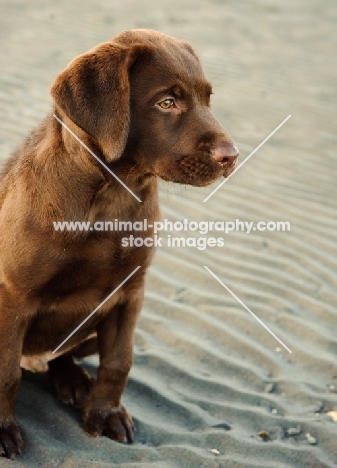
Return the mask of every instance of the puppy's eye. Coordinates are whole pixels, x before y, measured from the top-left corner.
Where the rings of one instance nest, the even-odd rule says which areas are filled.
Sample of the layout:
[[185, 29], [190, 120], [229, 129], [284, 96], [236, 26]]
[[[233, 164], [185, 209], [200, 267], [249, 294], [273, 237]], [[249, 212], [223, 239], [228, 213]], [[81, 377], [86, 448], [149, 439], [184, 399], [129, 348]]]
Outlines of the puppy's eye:
[[172, 108], [175, 104], [174, 99], [172, 98], [168, 98], [158, 103], [158, 106], [165, 110]]

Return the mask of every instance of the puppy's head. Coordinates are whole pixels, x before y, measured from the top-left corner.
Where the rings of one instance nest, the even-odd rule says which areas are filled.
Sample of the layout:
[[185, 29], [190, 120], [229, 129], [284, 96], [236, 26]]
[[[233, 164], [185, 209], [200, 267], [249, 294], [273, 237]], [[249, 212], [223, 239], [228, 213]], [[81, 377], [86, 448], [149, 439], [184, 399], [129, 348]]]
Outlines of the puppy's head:
[[118, 35], [110, 42], [102, 44], [73, 60], [65, 70], [57, 76], [52, 86], [51, 93], [57, 108], [90, 136], [95, 142], [108, 162], [115, 162], [122, 156], [133, 160], [145, 174], [158, 176], [165, 180], [199, 186], [210, 184], [220, 176], [228, 176], [235, 167], [238, 151], [229, 135], [211, 113], [210, 104], [211, 87], [205, 78], [198, 58], [189, 44], [151, 30], [131, 30]]

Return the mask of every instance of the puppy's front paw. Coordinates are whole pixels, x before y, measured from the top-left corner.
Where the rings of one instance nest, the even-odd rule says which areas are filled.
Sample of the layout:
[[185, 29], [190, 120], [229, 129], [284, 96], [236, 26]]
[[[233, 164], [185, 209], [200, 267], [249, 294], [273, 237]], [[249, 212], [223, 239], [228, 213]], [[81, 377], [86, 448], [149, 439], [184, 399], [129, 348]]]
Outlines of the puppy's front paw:
[[95, 437], [102, 435], [106, 436], [121, 443], [132, 443], [134, 432], [134, 424], [131, 416], [121, 404], [119, 407], [111, 408], [105, 408], [107, 407], [100, 408], [96, 406], [94, 409], [85, 410], [84, 417], [83, 427], [86, 432]]
[[6, 457], [12, 459], [15, 455], [20, 454], [22, 449], [24, 445], [23, 439], [19, 428], [14, 420], [9, 421], [0, 421], [0, 456]]

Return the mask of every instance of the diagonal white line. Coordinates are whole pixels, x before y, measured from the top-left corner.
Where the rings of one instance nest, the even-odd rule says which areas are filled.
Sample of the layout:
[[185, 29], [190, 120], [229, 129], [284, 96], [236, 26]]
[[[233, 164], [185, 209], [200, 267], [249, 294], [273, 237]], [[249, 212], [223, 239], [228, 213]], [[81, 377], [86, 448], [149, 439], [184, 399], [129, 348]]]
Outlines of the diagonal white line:
[[211, 194], [206, 197], [203, 201], [203, 202], [207, 202], [228, 180], [250, 159], [278, 130], [291, 118], [291, 115], [287, 115], [289, 116], [285, 119], [283, 121], [279, 126], [275, 128], [273, 132], [271, 132], [267, 138], [260, 143], [260, 145], [252, 151], [249, 155], [241, 164], [236, 167], [234, 171], [215, 188]]
[[290, 353], [292, 353], [292, 352], [275, 334], [270, 330], [268, 326], [263, 323], [262, 320], [253, 313], [226, 285], [206, 266], [203, 267], [223, 286], [240, 304], [258, 321], [275, 339]]
[[113, 177], [132, 195], [137, 201], [142, 202], [140, 198], [135, 195], [132, 191], [112, 170], [95, 155], [93, 151], [69, 128], [59, 117], [54, 114], [53, 115], [53, 116], [76, 140], [95, 158]]
[[89, 316], [84, 319], [69, 335], [67, 338], [52, 351], [52, 354], [55, 354], [63, 345], [65, 343], [70, 339], [70, 337], [74, 335], [99, 309], [102, 306], [111, 298], [113, 294], [119, 290], [141, 267], [142, 266], [137, 266], [134, 271], [123, 280], [121, 284], [112, 291], [95, 309], [91, 312]]

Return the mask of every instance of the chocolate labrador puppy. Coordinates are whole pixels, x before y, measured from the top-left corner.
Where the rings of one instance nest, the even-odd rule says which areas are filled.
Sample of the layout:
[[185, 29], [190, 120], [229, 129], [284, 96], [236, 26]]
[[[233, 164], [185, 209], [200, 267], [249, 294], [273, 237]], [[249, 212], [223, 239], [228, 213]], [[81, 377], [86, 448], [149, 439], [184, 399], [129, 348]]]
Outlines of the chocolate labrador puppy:
[[[14, 403], [21, 376], [20, 361], [29, 358], [47, 356], [49, 373], [60, 399], [83, 409], [83, 428], [93, 436], [104, 435], [120, 442], [131, 442], [133, 437], [133, 419], [120, 403], [133, 359], [133, 335], [143, 298], [144, 280], [153, 252], [151, 247], [123, 247], [121, 241], [125, 233], [118, 231], [56, 231], [53, 226], [54, 221], [98, 221], [129, 220], [133, 222], [147, 220], [149, 225], [159, 218], [157, 179], [198, 186], [210, 184], [221, 176], [228, 176], [235, 167], [238, 151], [229, 135], [212, 114], [210, 108], [211, 85], [205, 78], [198, 58], [189, 44], [152, 30], [130, 30], [76, 58], [56, 78], [50, 91], [55, 105], [52, 111], [9, 160], [2, 173], [0, 185], [0, 452], [2, 456], [12, 457], [23, 448], [23, 440], [14, 416]], [[99, 352], [100, 362], [96, 381], [75, 363], [74, 359]], [[52, 355], [53, 350], [114, 290], [133, 272], [132, 276]], [[153, 237], [153, 230], [150, 226], [147, 231], [133, 233], [138, 237]], [[97, 159], [75, 138], [73, 133], [87, 146]]]

